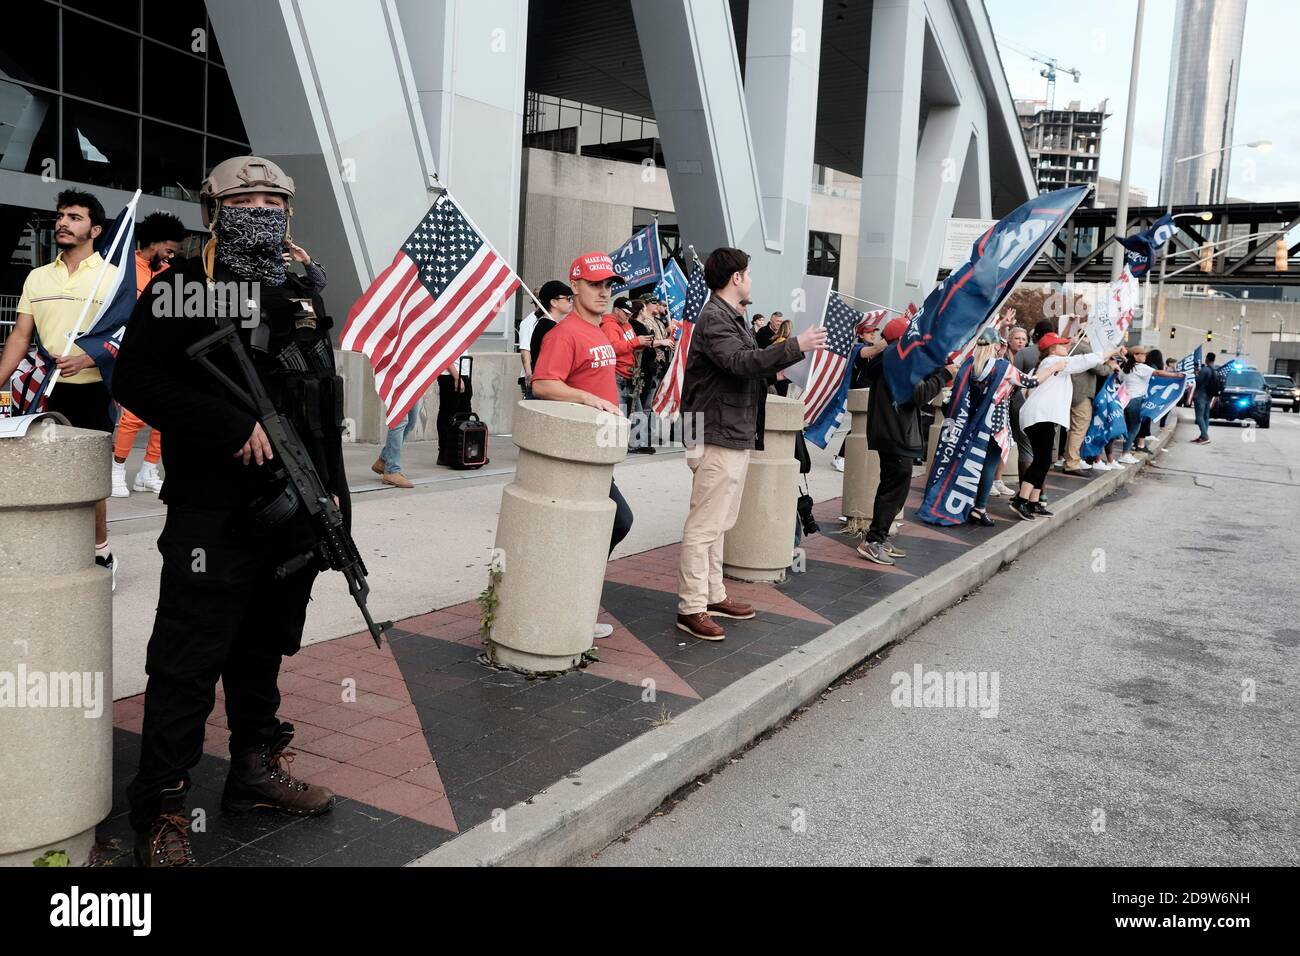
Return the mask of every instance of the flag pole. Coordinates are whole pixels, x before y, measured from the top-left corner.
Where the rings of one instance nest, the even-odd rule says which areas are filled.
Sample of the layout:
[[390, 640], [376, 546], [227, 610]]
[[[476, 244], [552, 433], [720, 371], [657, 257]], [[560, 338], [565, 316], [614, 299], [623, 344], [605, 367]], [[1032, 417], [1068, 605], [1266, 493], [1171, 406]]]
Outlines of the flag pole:
[[[104, 268], [96, 277], [95, 282], [84, 303], [76, 324], [65, 340], [64, 348], [59, 357], [63, 358], [68, 355], [77, 338], [82, 334], [82, 325], [85, 321], [90, 308], [108, 270]], [[120, 228], [115, 235], [103, 259], [105, 264], [110, 264], [126, 229]], [[57, 365], [42, 393], [43, 397], [47, 397], [60, 379], [60, 370]], [[143, 190], [138, 188], [124, 209], [123, 215], [129, 210], [133, 221], [135, 214], [135, 208]]]
[[849, 295], [838, 290], [832, 290], [836, 294], [848, 299], [900, 315], [904, 314], [904, 310], [895, 309], [879, 303]]
[[[514, 268], [510, 265], [508, 260], [497, 251], [481, 228], [474, 221], [468, 212], [462, 204], [455, 203], [461, 215], [475, 232], [481, 237], [483, 241], [501, 260], [520, 283], [521, 287], [544, 315], [549, 315], [549, 310], [541, 302], [536, 295]], [[440, 179], [437, 173], [433, 171], [430, 175], [430, 191], [441, 193], [454, 202], [454, 198], [451, 194], [449, 189]]]

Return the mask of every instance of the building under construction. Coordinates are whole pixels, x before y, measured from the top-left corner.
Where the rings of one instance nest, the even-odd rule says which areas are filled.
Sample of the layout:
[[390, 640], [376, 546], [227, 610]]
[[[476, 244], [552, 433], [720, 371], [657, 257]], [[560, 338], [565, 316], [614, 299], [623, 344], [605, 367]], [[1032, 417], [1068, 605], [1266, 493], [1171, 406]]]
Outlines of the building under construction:
[[1044, 100], [1016, 100], [1016, 108], [1019, 121], [1030, 156], [1031, 167], [1040, 192], [1045, 192], [1083, 184], [1097, 185], [1098, 179], [1103, 121], [1107, 117], [1105, 100], [1094, 110], [1081, 110], [1079, 101], [1072, 101], [1066, 109], [1051, 109]]

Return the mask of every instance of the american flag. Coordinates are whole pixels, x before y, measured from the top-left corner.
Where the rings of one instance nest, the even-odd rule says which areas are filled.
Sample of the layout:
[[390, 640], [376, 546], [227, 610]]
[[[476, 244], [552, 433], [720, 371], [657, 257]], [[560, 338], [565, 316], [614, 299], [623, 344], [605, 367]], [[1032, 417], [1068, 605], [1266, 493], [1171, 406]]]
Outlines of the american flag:
[[838, 294], [831, 291], [824, 319], [827, 336], [827, 348], [814, 352], [809, 369], [806, 388], [803, 396], [806, 426], [815, 422], [837, 393], [846, 373], [848, 358], [852, 347], [856, 340], [856, 327], [864, 318], [864, 314], [848, 306]]
[[10, 380], [12, 414], [16, 416], [35, 414], [44, 410], [46, 403], [44, 395], [47, 377], [54, 368], [54, 360], [38, 342], [33, 344], [28, 353], [19, 363]]
[[681, 320], [681, 333], [670, 365], [652, 401], [652, 408], [656, 416], [675, 419], [679, 413], [687, 358], [692, 336], [698, 316], [709, 296], [703, 269], [697, 260], [690, 275]]
[[341, 349], [365, 353], [374, 368], [376, 389], [388, 412], [387, 421], [390, 428], [400, 422], [419, 399], [429, 383], [468, 348], [522, 283], [514, 272], [471, 225], [448, 195], [441, 194], [396, 255], [390, 265], [380, 273], [350, 311], [340, 341]]

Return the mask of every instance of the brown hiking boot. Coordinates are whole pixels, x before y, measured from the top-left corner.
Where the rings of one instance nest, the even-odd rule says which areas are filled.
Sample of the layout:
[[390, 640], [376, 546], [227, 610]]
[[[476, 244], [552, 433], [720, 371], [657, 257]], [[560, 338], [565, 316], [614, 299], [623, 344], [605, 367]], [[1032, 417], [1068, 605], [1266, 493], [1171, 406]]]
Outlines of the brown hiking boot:
[[372, 472], [382, 476], [385, 470], [385, 462], [382, 457], [375, 460], [371, 467]]
[[384, 473], [381, 480], [383, 484], [401, 488], [409, 489], [414, 487], [411, 481], [405, 475], [400, 472], [394, 472], [390, 473]]
[[180, 783], [175, 787], [163, 791], [159, 812], [146, 832], [137, 832], [134, 847], [134, 855], [138, 866], [151, 867], [194, 866], [195, 862], [189, 839], [189, 819], [184, 805], [185, 783]]
[[719, 641], [724, 640], [725, 634], [723, 628], [719, 625], [705, 612], [699, 612], [691, 615], [677, 614], [676, 627], [702, 640]]
[[728, 598], [720, 602], [707, 605], [707, 614], [741, 620], [751, 619], [755, 617], [755, 612], [752, 606]]
[[230, 771], [222, 794], [222, 809], [232, 812], [244, 812], [256, 809], [273, 810], [295, 816], [316, 816], [333, 809], [334, 796], [329, 790], [292, 778], [289, 768], [295, 754], [285, 749], [293, 736], [292, 724], [280, 723], [280, 737], [272, 744], [264, 744], [260, 748], [232, 755]]

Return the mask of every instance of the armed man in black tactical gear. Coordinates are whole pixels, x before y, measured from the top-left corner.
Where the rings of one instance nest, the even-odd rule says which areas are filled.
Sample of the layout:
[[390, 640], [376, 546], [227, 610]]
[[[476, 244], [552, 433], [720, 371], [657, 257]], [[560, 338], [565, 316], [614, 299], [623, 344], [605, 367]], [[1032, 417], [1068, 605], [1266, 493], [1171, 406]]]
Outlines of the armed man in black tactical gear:
[[327, 317], [318, 293], [324, 272], [308, 261], [306, 278], [287, 269], [286, 258], [307, 259], [288, 237], [294, 183], [276, 164], [256, 157], [237, 157], [216, 165], [201, 188], [204, 218], [212, 233], [200, 260], [178, 261], [146, 287], [128, 324], [115, 371], [114, 397], [168, 437], [162, 493], [169, 510], [158, 544], [163, 559], [159, 603], [147, 654], [147, 685], [139, 772], [128, 788], [137, 861], [149, 867], [192, 864], [185, 803], [189, 771], [201, 758], [205, 723], [214, 706], [216, 680], [223, 681], [232, 762], [221, 801], [225, 811], [264, 809], [299, 815], [323, 814], [334, 805], [330, 791], [292, 779], [285, 752], [294, 728], [278, 719], [280, 659], [299, 650], [317, 563], [291, 560], [313, 547], [311, 526], [295, 503], [259, 414], [238, 400], [214, 369], [237, 383], [245, 381], [231, 348], [208, 351], [207, 366], [191, 359], [186, 349], [232, 324], [275, 411], [293, 427], [323, 486], [346, 518], [351, 513], [341, 449], [342, 386], [335, 372]]

